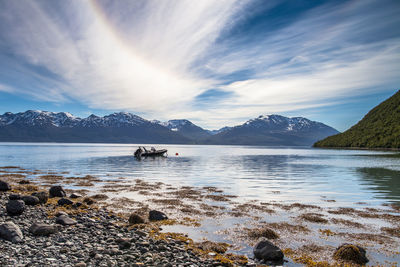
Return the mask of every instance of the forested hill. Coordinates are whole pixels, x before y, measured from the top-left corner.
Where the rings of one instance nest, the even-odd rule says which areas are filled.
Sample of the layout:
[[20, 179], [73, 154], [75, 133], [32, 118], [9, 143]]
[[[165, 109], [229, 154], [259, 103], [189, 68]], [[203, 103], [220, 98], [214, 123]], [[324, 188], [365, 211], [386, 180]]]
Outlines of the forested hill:
[[359, 122], [343, 133], [328, 137], [314, 144], [315, 147], [338, 147], [361, 148], [391, 148], [400, 149], [400, 89], [397, 93], [374, 108]]

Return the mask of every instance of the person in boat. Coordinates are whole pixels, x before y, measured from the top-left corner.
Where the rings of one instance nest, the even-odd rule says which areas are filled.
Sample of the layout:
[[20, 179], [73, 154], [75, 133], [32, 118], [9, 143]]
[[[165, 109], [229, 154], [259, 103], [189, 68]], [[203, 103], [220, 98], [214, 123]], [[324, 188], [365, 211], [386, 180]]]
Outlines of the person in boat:
[[140, 146], [135, 152], [134, 154], [136, 157], [140, 157], [143, 152], [143, 151]]

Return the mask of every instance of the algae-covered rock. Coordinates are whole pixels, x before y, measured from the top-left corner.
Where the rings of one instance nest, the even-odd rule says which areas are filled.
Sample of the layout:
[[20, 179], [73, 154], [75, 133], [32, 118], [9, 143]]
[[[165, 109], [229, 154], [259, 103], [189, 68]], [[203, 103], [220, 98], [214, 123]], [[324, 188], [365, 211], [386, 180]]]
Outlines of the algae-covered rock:
[[43, 192], [35, 192], [30, 195], [37, 197], [39, 200], [41, 205], [42, 204], [46, 204], [48, 200], [49, 196], [47, 192], [41, 191]]
[[145, 222], [145, 221], [142, 217], [137, 214], [131, 214], [129, 218], [129, 223], [132, 224], [141, 224]]
[[342, 261], [350, 262], [358, 264], [364, 264], [368, 262], [369, 261], [367, 257], [366, 258], [366, 253], [365, 249], [359, 246], [351, 244], [341, 244], [336, 250], [333, 256], [335, 260]]

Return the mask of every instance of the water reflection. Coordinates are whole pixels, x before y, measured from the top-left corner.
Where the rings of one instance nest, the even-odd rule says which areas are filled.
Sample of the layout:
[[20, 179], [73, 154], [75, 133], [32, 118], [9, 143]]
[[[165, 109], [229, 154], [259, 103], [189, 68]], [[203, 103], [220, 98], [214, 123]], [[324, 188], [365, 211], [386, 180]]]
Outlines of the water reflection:
[[363, 184], [367, 186], [369, 190], [373, 191], [377, 194], [377, 198], [384, 198], [396, 203], [400, 205], [400, 171], [393, 170], [382, 168], [358, 168], [357, 170], [359, 174], [363, 180]]

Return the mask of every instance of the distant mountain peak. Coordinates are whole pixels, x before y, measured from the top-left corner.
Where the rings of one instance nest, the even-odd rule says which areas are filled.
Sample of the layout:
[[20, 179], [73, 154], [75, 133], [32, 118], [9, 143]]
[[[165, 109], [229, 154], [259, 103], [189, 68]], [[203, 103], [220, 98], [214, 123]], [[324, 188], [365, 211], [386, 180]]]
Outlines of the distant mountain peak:
[[162, 122], [155, 120], [153, 122], [161, 125], [188, 138], [195, 139], [202, 139], [207, 137], [210, 136], [210, 133], [202, 128], [194, 124], [190, 121], [186, 119], [174, 119], [166, 122]]
[[29, 110], [24, 112], [16, 113], [7, 112], [0, 116], [0, 141], [49, 142], [100, 142], [123, 143], [189, 143], [190, 140], [174, 132], [163, 126], [154, 124], [136, 115], [126, 112], [119, 112], [101, 117], [92, 114], [86, 118], [78, 118], [67, 112], [54, 112], [34, 110]]
[[1, 116], [0, 117], [0, 125], [18, 124], [31, 125], [52, 125], [56, 127], [73, 127], [77, 126], [84, 127], [97, 127], [120, 126], [136, 125], [146, 123], [148, 121], [136, 115], [130, 113], [124, 112], [115, 113], [101, 117], [92, 114], [84, 119], [74, 116], [70, 113], [66, 112], [54, 112], [35, 110], [27, 110], [27, 111], [14, 114], [15, 113], [8, 112]]
[[249, 120], [242, 125], [238, 126], [245, 126], [259, 128], [269, 128], [272, 130], [277, 130], [296, 131], [312, 127], [322, 127], [325, 125], [319, 122], [313, 121], [303, 117], [287, 117], [280, 115], [274, 114], [269, 115], [261, 115], [253, 119]]
[[261, 115], [242, 124], [234, 127], [229, 127], [223, 130], [221, 129], [205, 141], [207, 143], [213, 144], [260, 145], [287, 145], [299, 146], [297, 145], [307, 146], [311, 145], [316, 140], [322, 137], [326, 137], [338, 133], [338, 131], [322, 123], [314, 121], [301, 117], [293, 117], [291, 118], [275, 114], [269, 115]]

